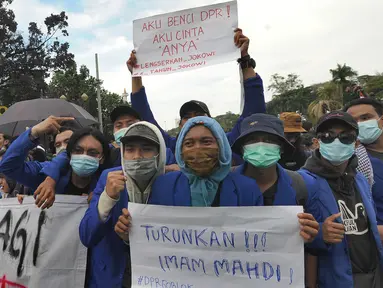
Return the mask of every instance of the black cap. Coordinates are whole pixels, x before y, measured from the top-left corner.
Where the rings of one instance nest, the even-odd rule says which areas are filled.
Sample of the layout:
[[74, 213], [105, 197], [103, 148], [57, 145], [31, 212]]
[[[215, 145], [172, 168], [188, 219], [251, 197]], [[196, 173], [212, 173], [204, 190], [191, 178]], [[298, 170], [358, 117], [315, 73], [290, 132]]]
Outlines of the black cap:
[[316, 133], [318, 133], [318, 132], [323, 125], [327, 122], [332, 121], [339, 121], [358, 131], [359, 130], [357, 122], [355, 121], [351, 115], [346, 112], [340, 111], [334, 111], [329, 113], [322, 116], [319, 120], [316, 127]]
[[121, 143], [126, 144], [130, 140], [134, 138], [139, 138], [148, 140], [158, 145], [160, 145], [160, 141], [159, 141], [158, 137], [154, 131], [146, 125], [144, 124], [136, 124], [136, 125], [130, 128], [125, 135], [121, 138]]
[[243, 142], [247, 136], [253, 133], [258, 132], [262, 132], [274, 135], [279, 137], [282, 141], [286, 152], [292, 152], [296, 148], [284, 137], [284, 127], [283, 123], [280, 119], [275, 116], [261, 113], [257, 113], [250, 116], [244, 119], [241, 124], [241, 134], [233, 144], [231, 149], [236, 153], [240, 155], [242, 154], [242, 150]]
[[120, 105], [122, 106], [118, 106], [114, 109], [113, 110], [110, 115], [110, 118], [113, 124], [118, 118], [119, 117], [123, 115], [129, 115], [134, 117], [139, 120], [142, 120], [138, 112], [132, 108], [128, 105]]
[[192, 100], [183, 104], [180, 110], [180, 114], [181, 120], [188, 112], [195, 111], [200, 111], [206, 114], [207, 114], [207, 116], [211, 117], [210, 112], [206, 104], [200, 101], [194, 100]]

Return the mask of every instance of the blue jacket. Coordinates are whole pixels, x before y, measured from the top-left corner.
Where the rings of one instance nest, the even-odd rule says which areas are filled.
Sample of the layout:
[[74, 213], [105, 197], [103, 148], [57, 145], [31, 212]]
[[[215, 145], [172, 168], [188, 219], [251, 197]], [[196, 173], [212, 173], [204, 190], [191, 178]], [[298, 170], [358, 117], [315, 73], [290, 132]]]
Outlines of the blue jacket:
[[376, 206], [377, 214], [377, 221], [378, 225], [383, 225], [383, 162], [379, 159], [372, 157], [369, 153], [369, 157], [373, 168], [374, 179], [374, 183], [372, 187], [372, 194], [374, 202]]
[[112, 209], [105, 223], [100, 220], [98, 212], [98, 204], [101, 194], [105, 189], [108, 173], [113, 171], [122, 170], [121, 166], [106, 170], [102, 174], [93, 193], [93, 196], [89, 206], [79, 226], [80, 239], [84, 246], [90, 249], [90, 260], [87, 265], [90, 265], [89, 288], [121, 288], [123, 277], [126, 265], [127, 254], [129, 250], [129, 246], [125, 244], [123, 240], [115, 233], [114, 229], [119, 217], [122, 213], [122, 209], [128, 207], [128, 194], [126, 190], [120, 193], [120, 199]]
[[[316, 189], [309, 189], [314, 203], [307, 212], [313, 214], [315, 218], [320, 224], [319, 234], [312, 243], [307, 246], [316, 250], [318, 258], [318, 281], [319, 287], [330, 288], [338, 288], [353, 287], [352, 265], [349, 257], [348, 246], [346, 236], [340, 244], [327, 245], [323, 240], [322, 226], [325, 219], [334, 214], [339, 213], [339, 208], [332, 191], [326, 180], [306, 170], [299, 171], [311, 188], [316, 186]], [[373, 234], [379, 254], [380, 266], [383, 267], [383, 248], [377, 226], [376, 215], [374, 205], [370, 191], [370, 187], [365, 177], [361, 174], [357, 174], [355, 178], [356, 187], [360, 194], [369, 220], [370, 228]], [[339, 219], [336, 220], [340, 223]]]
[[[182, 172], [178, 171], [176, 172], [172, 172], [158, 177], [152, 187], [151, 196], [148, 203], [156, 205], [175, 206], [191, 206], [191, 195], [189, 182], [187, 177]], [[219, 206], [259, 206], [263, 205], [262, 194], [258, 188], [254, 180], [238, 174], [233, 173], [229, 173], [220, 185], [220, 199]]]
[[[273, 206], [297, 206], [296, 192], [292, 185], [292, 180], [290, 176], [286, 173], [284, 168], [279, 164], [277, 164], [278, 173], [278, 177], [277, 190], [275, 196], [274, 203], [273, 201]], [[246, 163], [236, 168], [235, 173], [243, 175], [245, 168]], [[305, 208], [312, 205], [310, 194], [308, 194], [306, 203]]]
[[[240, 134], [240, 128], [242, 120], [247, 117], [253, 114], [258, 113], [266, 113], [266, 109], [263, 88], [263, 84], [262, 80], [257, 73], [257, 76], [246, 80], [244, 82], [245, 99], [244, 108], [240, 117], [230, 133], [226, 134], [231, 146]], [[156, 121], [150, 108], [146, 95], [145, 89], [143, 86], [140, 91], [131, 95], [131, 102], [132, 106], [140, 115], [144, 120], [153, 124], [157, 126], [161, 131], [164, 137], [165, 141], [167, 147], [171, 149], [174, 154], [175, 150], [177, 138], [171, 136], [161, 129], [159, 125]], [[238, 160], [242, 160], [239, 157]]]
[[[29, 137], [31, 129], [29, 129], [22, 133], [9, 147], [0, 163], [0, 172], [19, 183], [34, 190], [45, 180], [46, 176], [45, 174], [40, 172], [47, 166], [51, 166], [51, 162], [25, 161], [29, 151], [36, 147], [39, 143], [32, 142]], [[66, 172], [61, 175], [58, 180], [56, 186], [56, 194], [66, 194], [66, 188], [70, 180], [72, 169], [66, 169]], [[98, 172], [93, 175], [89, 190], [90, 193], [95, 188], [100, 172]], [[60, 175], [60, 169], [58, 170], [58, 175]]]

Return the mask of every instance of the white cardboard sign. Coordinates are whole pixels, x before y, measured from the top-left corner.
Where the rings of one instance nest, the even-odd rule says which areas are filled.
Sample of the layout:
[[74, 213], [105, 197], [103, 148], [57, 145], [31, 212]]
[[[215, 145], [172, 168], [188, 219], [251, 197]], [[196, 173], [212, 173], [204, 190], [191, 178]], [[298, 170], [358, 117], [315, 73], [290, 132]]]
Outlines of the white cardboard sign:
[[0, 199], [0, 260], [0, 287], [31, 288], [53, 287], [58, 288], [84, 288], [87, 254], [87, 250], [81, 243], [79, 237], [79, 225], [88, 206], [86, 197], [57, 195], [55, 203], [49, 210], [43, 210], [36, 208], [34, 197], [26, 197], [23, 204], [19, 204], [16, 198]]
[[133, 37], [138, 63], [133, 72], [133, 76], [166, 74], [194, 69], [235, 60], [241, 56], [239, 50], [234, 44], [234, 31], [238, 24], [238, 14], [237, 1], [229, 2], [174, 12], [136, 20], [133, 23]]
[[129, 210], [132, 216], [132, 228], [130, 236], [132, 267], [132, 279], [133, 287], [209, 288], [214, 287], [230, 288], [235, 287], [261, 287], [265, 288], [284, 287], [304, 287], [304, 247], [303, 240], [299, 234], [300, 229], [297, 214], [302, 212], [302, 206], [211, 208], [168, 207], [129, 203]]

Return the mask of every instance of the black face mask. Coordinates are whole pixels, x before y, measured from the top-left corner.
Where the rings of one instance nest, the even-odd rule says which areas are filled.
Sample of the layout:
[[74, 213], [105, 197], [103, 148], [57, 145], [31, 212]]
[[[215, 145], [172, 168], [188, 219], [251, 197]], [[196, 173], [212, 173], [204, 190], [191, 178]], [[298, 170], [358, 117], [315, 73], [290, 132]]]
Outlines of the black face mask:
[[299, 142], [300, 137], [300, 133], [293, 133], [295, 134], [287, 135], [287, 139], [290, 143], [294, 145], [298, 142]]

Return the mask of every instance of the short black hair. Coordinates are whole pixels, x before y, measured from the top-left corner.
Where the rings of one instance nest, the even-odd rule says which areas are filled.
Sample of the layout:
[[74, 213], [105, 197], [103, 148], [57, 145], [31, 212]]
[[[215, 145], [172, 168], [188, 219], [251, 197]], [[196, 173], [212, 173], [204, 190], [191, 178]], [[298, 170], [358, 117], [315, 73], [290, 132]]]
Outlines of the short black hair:
[[347, 110], [354, 106], [361, 105], [369, 105], [373, 106], [376, 112], [379, 116], [380, 118], [383, 114], [383, 105], [380, 101], [370, 98], [360, 98], [352, 101], [345, 105], [343, 109], [344, 112], [347, 112]]
[[82, 138], [86, 136], [92, 136], [100, 142], [102, 146], [103, 150], [104, 160], [106, 164], [109, 160], [110, 151], [108, 142], [107, 141], [103, 134], [98, 130], [93, 128], [87, 127], [79, 130], [75, 131], [69, 140], [67, 147], [67, 153], [70, 158], [71, 156], [72, 150], [73, 150], [78, 141]]
[[61, 124], [61, 128], [59, 130], [60, 133], [67, 131], [72, 131], [74, 132], [81, 129], [83, 127], [75, 120], [71, 120], [67, 121], [63, 121]]

